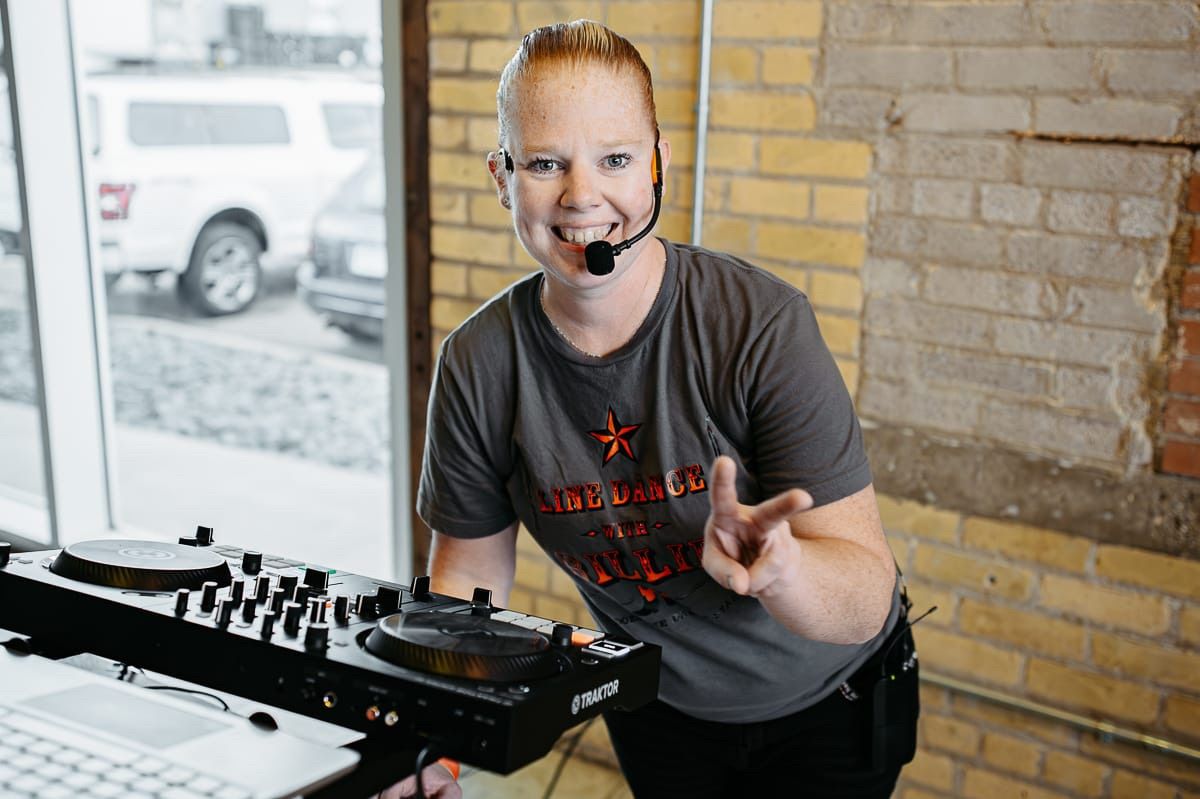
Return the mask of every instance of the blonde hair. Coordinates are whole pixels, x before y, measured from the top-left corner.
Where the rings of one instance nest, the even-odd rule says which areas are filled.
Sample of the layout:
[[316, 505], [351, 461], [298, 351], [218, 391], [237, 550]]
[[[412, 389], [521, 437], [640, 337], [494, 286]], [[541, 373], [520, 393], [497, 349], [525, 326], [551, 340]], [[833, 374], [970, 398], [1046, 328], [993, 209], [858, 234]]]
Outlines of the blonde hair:
[[506, 110], [513, 88], [518, 82], [538, 69], [547, 66], [565, 65], [573, 67], [595, 64], [607, 67], [615, 73], [631, 73], [637, 81], [642, 92], [644, 104], [656, 132], [657, 122], [651, 75], [648, 67], [638, 51], [630, 41], [599, 22], [583, 19], [568, 22], [552, 24], [532, 30], [524, 36], [521, 44], [501, 73], [497, 95], [498, 121], [498, 139], [501, 147], [505, 147], [507, 137]]

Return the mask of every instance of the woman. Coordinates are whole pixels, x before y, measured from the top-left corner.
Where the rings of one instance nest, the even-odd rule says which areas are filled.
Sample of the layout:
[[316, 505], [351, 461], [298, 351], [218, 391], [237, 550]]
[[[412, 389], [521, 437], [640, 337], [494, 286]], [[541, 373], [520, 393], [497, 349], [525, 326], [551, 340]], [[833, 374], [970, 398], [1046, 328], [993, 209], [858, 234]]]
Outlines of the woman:
[[[915, 661], [853, 408], [805, 297], [791, 286], [736, 258], [639, 234], [656, 220], [662, 176], [671, 163], [671, 143], [659, 136], [649, 71], [632, 44], [598, 23], [579, 21], [533, 30], [503, 72], [498, 93], [499, 149], [487, 157], [501, 205], [511, 210], [517, 238], [543, 268], [490, 301], [446, 339], [435, 378], [418, 509], [434, 532], [430, 568], [435, 591], [464, 597], [484, 585], [503, 606], [512, 587], [519, 521], [573, 580], [603, 630], [663, 646], [660, 700], [637, 712], [607, 712], [605, 719], [624, 773], [637, 797], [782, 795], [888, 797], [908, 750], [916, 713]], [[902, 735], [873, 741], [871, 708], [878, 700], [892, 708], [887, 719]], [[871, 694], [883, 673], [904, 674], [902, 696], [889, 689], [880, 701]], [[620, 251], [610, 262], [584, 253], [597, 240]]]

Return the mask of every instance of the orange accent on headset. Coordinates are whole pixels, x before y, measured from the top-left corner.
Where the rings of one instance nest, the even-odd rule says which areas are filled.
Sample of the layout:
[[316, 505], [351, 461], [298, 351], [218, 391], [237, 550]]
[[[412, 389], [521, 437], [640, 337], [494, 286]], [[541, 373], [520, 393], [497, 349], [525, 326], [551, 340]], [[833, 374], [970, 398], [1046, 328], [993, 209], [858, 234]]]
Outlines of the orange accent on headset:
[[448, 770], [455, 781], [459, 779], [461, 768], [459, 762], [445, 757], [441, 757], [436, 762], [444, 767]]

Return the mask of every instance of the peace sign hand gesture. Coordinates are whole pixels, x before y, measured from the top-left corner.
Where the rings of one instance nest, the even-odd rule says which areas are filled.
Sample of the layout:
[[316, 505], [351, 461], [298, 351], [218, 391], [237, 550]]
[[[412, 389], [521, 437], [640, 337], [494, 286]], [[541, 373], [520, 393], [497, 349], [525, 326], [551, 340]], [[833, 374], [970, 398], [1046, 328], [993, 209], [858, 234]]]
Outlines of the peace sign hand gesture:
[[737, 466], [729, 456], [719, 456], [712, 466], [710, 496], [711, 512], [706, 524], [702, 564], [713, 579], [735, 593], [757, 597], [768, 596], [778, 581], [787, 582], [799, 560], [800, 546], [794, 537], [788, 520], [793, 515], [812, 506], [813, 501], [807, 491], [792, 489], [754, 506], [743, 505], [738, 500], [735, 482]]

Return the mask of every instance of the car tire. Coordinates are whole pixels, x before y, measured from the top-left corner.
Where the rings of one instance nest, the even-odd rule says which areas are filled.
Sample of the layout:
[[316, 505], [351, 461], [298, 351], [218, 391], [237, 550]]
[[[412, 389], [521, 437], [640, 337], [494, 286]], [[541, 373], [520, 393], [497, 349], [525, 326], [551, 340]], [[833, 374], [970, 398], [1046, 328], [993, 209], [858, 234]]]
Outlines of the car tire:
[[219, 222], [206, 226], [197, 238], [188, 267], [180, 279], [179, 288], [185, 300], [200, 313], [210, 316], [218, 316], [237, 313], [249, 306], [257, 297], [262, 285], [262, 271], [259, 261], [263, 249], [257, 237], [248, 227], [233, 223]]

